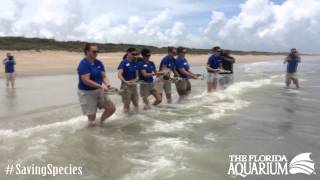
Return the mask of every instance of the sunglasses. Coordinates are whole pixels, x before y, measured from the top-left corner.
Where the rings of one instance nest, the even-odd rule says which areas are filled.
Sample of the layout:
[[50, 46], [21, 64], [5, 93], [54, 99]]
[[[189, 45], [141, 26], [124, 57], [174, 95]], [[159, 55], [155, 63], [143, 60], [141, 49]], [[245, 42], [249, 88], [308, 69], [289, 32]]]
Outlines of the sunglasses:
[[99, 53], [99, 51], [97, 50], [94, 51], [91, 52], [95, 54]]
[[134, 56], [138, 56], [140, 54], [136, 53], [131, 53], [133, 57]]
[[147, 54], [143, 56], [147, 57], [150, 57], [152, 55], [150, 54]]

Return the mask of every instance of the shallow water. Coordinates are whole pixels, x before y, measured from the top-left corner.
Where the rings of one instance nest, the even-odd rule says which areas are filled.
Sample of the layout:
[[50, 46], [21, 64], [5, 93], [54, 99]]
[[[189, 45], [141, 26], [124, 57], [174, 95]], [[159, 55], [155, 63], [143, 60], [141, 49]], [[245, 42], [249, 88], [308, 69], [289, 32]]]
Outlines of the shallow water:
[[[206, 82], [200, 80], [192, 81], [192, 93], [188, 100], [181, 104], [163, 105], [128, 116], [123, 114], [119, 95], [111, 97], [117, 105], [117, 111], [103, 127], [87, 128], [86, 118], [81, 115], [76, 92], [77, 77], [73, 75], [51, 76], [18, 78], [16, 90], [5, 89], [3, 79], [0, 80], [0, 154], [0, 168], [5, 169], [8, 163], [15, 163], [43, 165], [50, 163], [64, 166], [71, 164], [83, 167], [83, 176], [70, 176], [44, 177], [48, 179], [80, 179], [159, 180], [163, 179], [176, 180], [242, 179], [227, 175], [230, 154], [284, 154], [291, 158], [300, 153], [307, 152], [312, 152], [312, 158], [316, 163], [320, 162], [320, 125], [319, 120], [320, 100], [320, 64], [316, 61], [305, 61], [300, 68], [301, 89], [284, 89], [284, 67], [279, 60], [270, 62], [241, 63], [236, 65], [235, 76], [235, 83], [226, 89], [210, 94], [206, 94]], [[319, 176], [287, 175], [289, 176], [249, 176], [245, 179], [319, 179]], [[45, 179], [40, 176], [8, 176], [2, 171], [0, 179]], [[112, 82], [119, 88], [115, 73], [109, 73]], [[194, 66], [194, 71], [199, 73], [203, 72], [204, 67]], [[320, 163], [315, 165], [320, 168]]]

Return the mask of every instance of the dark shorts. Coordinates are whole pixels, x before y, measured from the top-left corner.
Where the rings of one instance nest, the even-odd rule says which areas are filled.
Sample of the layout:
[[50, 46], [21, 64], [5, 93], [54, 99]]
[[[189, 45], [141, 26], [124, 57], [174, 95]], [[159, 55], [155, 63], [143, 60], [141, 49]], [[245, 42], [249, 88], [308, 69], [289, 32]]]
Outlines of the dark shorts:
[[182, 79], [184, 80], [179, 80], [176, 82], [175, 83], [177, 91], [179, 95], [185, 95], [191, 91], [191, 84], [189, 80], [187, 79]]

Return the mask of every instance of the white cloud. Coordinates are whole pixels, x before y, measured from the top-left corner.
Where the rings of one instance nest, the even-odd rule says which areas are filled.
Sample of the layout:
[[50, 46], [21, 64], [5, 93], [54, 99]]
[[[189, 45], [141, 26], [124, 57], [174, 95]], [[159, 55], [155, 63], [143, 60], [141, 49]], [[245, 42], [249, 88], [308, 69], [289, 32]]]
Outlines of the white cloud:
[[234, 49], [250, 50], [273, 51], [283, 51], [292, 47], [296, 47], [307, 52], [320, 52], [320, 37], [319, 33], [320, 27], [320, 1], [316, 0], [307, 0], [303, 1], [297, 0], [289, 0], [280, 5], [277, 5], [267, 0], [247, 0], [241, 7], [241, 11], [239, 14], [228, 19], [224, 18], [223, 12], [217, 12], [213, 11], [211, 20], [202, 34], [208, 39], [213, 42], [217, 42], [224, 47]]
[[[303, 51], [312, 52], [319, 52], [320, 42], [320, 0], [288, 0], [282, 4], [278, 5], [268, 0], [249, 0], [240, 5], [240, 12], [230, 17], [223, 12], [216, 11], [211, 1], [196, 1], [174, 0], [169, 1], [155, 0], [149, 3], [142, 0], [130, 1], [124, 0], [110, 1], [94, 0], [90, 1], [81, 0], [0, 0], [0, 36], [21, 36], [55, 38], [59, 40], [79, 40], [120, 43], [134, 43], [160, 46], [175, 45], [203, 48], [209, 48], [216, 45], [231, 49], [270, 51], [284, 51], [292, 47], [296, 47]], [[198, 20], [209, 10], [213, 12], [206, 25], [199, 25], [198, 32], [187, 27]], [[187, 22], [185, 17], [189, 18]]]

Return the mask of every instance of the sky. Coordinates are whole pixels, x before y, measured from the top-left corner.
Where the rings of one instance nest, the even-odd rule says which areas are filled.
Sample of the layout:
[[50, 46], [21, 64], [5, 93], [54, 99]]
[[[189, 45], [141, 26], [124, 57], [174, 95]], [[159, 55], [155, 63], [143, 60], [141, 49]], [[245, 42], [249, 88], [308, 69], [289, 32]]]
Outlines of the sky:
[[298, 48], [301, 52], [320, 53], [320, 0], [198, 0], [89, 0], [0, 0], [0, 36], [18, 36], [48, 38], [53, 38], [59, 40], [75, 40], [106, 43], [126, 43], [150, 45], [161, 47], [169, 46], [183, 46], [197, 48], [210, 48], [214, 46], [220, 46], [225, 49], [255, 51], [271, 51], [275, 52], [286, 51], [293, 47]]

